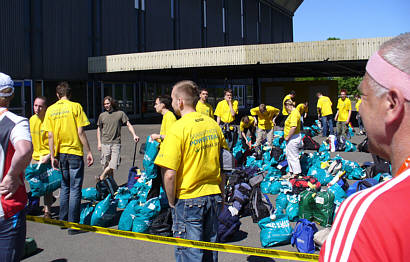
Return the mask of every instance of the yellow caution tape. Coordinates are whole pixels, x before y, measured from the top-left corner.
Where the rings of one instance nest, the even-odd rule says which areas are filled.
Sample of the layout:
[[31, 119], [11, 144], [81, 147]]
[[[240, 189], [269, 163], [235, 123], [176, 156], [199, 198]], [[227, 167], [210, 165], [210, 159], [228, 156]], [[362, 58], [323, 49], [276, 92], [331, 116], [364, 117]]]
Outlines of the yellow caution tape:
[[247, 255], [259, 256], [301, 261], [318, 261], [319, 256], [315, 254], [311, 254], [268, 249], [231, 245], [228, 244], [214, 243], [177, 238], [169, 237], [125, 231], [114, 229], [95, 226], [92, 226], [46, 218], [27, 215], [27, 220], [39, 223], [47, 224], [74, 229], [92, 232], [107, 235], [133, 239], [176, 246], [181, 246], [193, 248], [197, 248], [217, 251]]

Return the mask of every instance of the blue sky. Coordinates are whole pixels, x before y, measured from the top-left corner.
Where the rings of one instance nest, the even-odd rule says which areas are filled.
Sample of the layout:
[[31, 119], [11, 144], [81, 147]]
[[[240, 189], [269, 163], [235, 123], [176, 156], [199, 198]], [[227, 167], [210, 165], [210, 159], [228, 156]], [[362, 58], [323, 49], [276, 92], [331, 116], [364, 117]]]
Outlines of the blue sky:
[[313, 41], [325, 40], [329, 37], [337, 37], [343, 39], [366, 38], [390, 36], [395, 36], [401, 33], [410, 32], [410, 0], [338, 0], [305, 0], [296, 11], [293, 20], [294, 42]]

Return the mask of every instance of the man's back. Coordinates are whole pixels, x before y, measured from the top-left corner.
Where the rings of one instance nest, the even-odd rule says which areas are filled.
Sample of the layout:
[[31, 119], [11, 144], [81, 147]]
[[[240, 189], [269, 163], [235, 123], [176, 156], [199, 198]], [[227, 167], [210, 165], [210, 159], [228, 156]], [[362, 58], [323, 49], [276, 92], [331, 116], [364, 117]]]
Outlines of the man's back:
[[185, 115], [173, 124], [172, 128], [168, 132], [157, 157], [155, 163], [177, 171], [176, 186], [176, 198], [182, 199], [186, 199], [221, 193], [219, 186], [221, 180], [219, 159], [221, 147], [224, 142], [223, 135], [220, 128], [214, 120], [204, 116], [197, 112], [193, 112]]
[[81, 156], [83, 155], [83, 147], [78, 134], [78, 127], [86, 126], [90, 124], [90, 123], [83, 110], [81, 104], [64, 99], [61, 99], [48, 108], [46, 114], [44, 124], [44, 129], [53, 132], [54, 140], [55, 153], [63, 153]]
[[330, 97], [325, 96], [321, 96], [318, 100], [317, 104], [317, 108], [320, 108], [321, 110], [321, 115], [324, 116], [330, 115], [333, 114], [332, 107], [332, 103], [329, 98]]

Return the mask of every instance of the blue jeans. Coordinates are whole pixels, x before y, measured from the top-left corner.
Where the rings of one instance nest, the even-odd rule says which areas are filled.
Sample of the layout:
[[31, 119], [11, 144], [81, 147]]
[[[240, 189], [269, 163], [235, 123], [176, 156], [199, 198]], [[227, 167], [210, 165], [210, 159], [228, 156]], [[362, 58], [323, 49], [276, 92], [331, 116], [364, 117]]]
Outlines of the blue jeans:
[[[172, 211], [173, 225], [173, 233], [174, 237], [186, 239], [210, 242], [217, 242], [218, 222], [218, 217], [222, 206], [222, 199], [220, 195], [209, 195], [191, 199], [178, 199]], [[175, 257], [177, 262], [196, 261], [218, 261], [218, 253], [214, 251], [183, 247], [175, 247]]]
[[9, 262], [20, 261], [22, 257], [24, 252], [24, 248], [26, 233], [26, 215], [24, 209], [12, 217], [5, 220], [0, 221], [0, 261], [5, 261]]
[[[322, 127], [322, 133], [325, 137], [329, 135], [334, 135], [333, 126], [333, 115], [326, 115], [328, 116], [323, 116], [321, 117]], [[328, 134], [328, 128], [330, 132]]]
[[70, 154], [59, 154], [59, 161], [62, 174], [62, 178], [60, 194], [60, 211], [59, 216], [60, 220], [79, 223], [80, 219], [80, 213], [81, 193], [84, 175], [84, 163], [83, 158], [84, 157]]

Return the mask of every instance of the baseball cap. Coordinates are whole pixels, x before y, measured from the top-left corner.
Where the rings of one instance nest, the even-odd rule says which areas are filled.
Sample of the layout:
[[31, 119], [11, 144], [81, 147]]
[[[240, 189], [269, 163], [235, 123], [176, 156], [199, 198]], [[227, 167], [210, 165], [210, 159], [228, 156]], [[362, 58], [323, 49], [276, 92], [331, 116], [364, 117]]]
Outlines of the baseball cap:
[[[1, 72], [0, 71], [0, 97], [7, 97], [11, 96], [14, 92], [14, 83], [11, 78], [11, 77]], [[7, 93], [1, 93], [1, 91], [6, 90], [4, 89], [11, 88], [12, 90], [11, 92]]]

